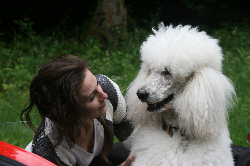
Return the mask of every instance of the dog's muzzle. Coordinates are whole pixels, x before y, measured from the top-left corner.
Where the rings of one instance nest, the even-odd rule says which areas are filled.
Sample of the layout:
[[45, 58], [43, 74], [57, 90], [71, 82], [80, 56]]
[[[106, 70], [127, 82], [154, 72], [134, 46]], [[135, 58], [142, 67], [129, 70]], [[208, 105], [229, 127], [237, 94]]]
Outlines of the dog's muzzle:
[[147, 110], [151, 112], [159, 110], [163, 108], [168, 109], [171, 107], [167, 104], [174, 98], [173, 94], [169, 95], [167, 98], [162, 101], [158, 103], [151, 103], [147, 102], [147, 101], [149, 94], [145, 89], [140, 89], [137, 91], [137, 95], [138, 97], [142, 102], [146, 102], [148, 106], [147, 109]]

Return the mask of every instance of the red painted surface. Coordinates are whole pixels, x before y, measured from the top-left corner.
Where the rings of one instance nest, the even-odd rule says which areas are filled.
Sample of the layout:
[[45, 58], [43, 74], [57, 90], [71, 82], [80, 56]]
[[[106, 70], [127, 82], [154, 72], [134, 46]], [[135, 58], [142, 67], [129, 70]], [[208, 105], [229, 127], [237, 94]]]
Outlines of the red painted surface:
[[250, 133], [248, 133], [247, 138], [247, 142], [250, 146]]
[[9, 158], [13, 159], [22, 163], [28, 166], [56, 166], [56, 165], [49, 161], [33, 153], [27, 151], [23, 149], [7, 143], [2, 141], [0, 141], [0, 154]]

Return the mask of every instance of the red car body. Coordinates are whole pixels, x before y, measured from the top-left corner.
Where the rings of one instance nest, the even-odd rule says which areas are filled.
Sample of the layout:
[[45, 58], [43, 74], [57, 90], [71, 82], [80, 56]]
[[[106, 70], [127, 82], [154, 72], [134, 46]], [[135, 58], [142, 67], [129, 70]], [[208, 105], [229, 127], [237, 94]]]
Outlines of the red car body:
[[56, 165], [49, 161], [35, 154], [18, 147], [15, 146], [2, 141], [0, 141], [0, 163], [3, 163], [3, 165], [11, 165], [20, 166], [24, 165], [31, 166], [56, 166]]

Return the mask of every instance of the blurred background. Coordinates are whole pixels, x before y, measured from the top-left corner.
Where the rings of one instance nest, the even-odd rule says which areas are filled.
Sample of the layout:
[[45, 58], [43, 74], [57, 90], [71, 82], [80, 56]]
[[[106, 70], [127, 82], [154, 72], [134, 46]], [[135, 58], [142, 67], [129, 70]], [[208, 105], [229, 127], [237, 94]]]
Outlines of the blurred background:
[[[29, 98], [29, 85], [38, 68], [44, 63], [61, 54], [67, 53], [80, 56], [89, 61], [91, 71], [95, 74], [104, 74], [108, 76], [119, 85], [124, 95], [129, 84], [135, 77], [140, 66], [140, 46], [147, 36], [152, 34], [152, 27], [156, 28], [161, 21], [166, 25], [190, 25], [198, 27], [200, 31], [205, 31], [213, 37], [219, 39], [224, 54], [223, 73], [232, 80], [236, 90], [237, 96], [236, 102], [230, 110], [228, 123], [231, 136], [234, 144], [249, 147], [247, 143], [247, 135], [250, 131], [250, 93], [249, 89], [250, 81], [249, 77], [250, 69], [250, 13], [248, 0], [205, 0], [201, 1], [197, 0], [114, 0], [52, 0], [48, 1], [40, 0], [1, 0], [0, 5], [0, 140], [10, 143], [23, 148], [30, 142], [33, 136], [33, 132], [21, 123], [19, 115], [21, 110], [28, 106]], [[35, 126], [39, 125], [40, 119], [36, 109], [32, 113], [32, 120]]]

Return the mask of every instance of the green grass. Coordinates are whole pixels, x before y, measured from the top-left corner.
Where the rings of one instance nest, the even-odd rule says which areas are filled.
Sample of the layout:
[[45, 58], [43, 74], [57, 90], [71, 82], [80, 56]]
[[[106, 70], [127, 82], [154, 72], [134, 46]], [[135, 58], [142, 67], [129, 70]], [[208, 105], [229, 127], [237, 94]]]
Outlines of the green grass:
[[[29, 84], [39, 67], [45, 62], [61, 54], [69, 53], [75, 55], [80, 56], [89, 61], [91, 71], [95, 74], [105, 74], [119, 85], [124, 95], [129, 84], [135, 77], [140, 67], [139, 52], [140, 45], [149, 33], [141, 28], [138, 33], [130, 32], [127, 39], [123, 41], [112, 41], [104, 43], [97, 38], [92, 37], [84, 38], [80, 35], [66, 40], [64, 35], [53, 35], [49, 36], [43, 35], [36, 35], [29, 26], [29, 23], [23, 33], [17, 34], [11, 43], [0, 42], [0, 126], [1, 133], [0, 140], [10, 143], [23, 148], [30, 142], [33, 136], [32, 131], [20, 123], [19, 115], [21, 110], [27, 106], [29, 99]], [[225, 55], [223, 65], [224, 73], [231, 79], [235, 86], [237, 97], [237, 105], [229, 111], [229, 127], [232, 140], [235, 145], [248, 146], [246, 143], [246, 136], [250, 131], [250, 126], [246, 123], [250, 121], [249, 95], [250, 93], [248, 88], [250, 83], [248, 78], [250, 58], [250, 36], [249, 27], [240, 28], [234, 27], [230, 29], [215, 30], [212, 34], [214, 37], [219, 39]], [[40, 119], [36, 110], [33, 110], [32, 119], [36, 127], [39, 123]]]
[[237, 97], [237, 102], [234, 108], [229, 111], [229, 128], [230, 134], [234, 144], [239, 145], [246, 146], [250, 146], [246, 143], [247, 141], [247, 134], [250, 133], [250, 89], [249, 91], [250, 81], [249, 77], [250, 69], [250, 32], [249, 30], [250, 26], [236, 27], [233, 26], [228, 29], [220, 30], [215, 32], [214, 35], [217, 38], [221, 40], [220, 44], [224, 51], [224, 55], [225, 55], [223, 64], [224, 74], [228, 76], [234, 84]]

